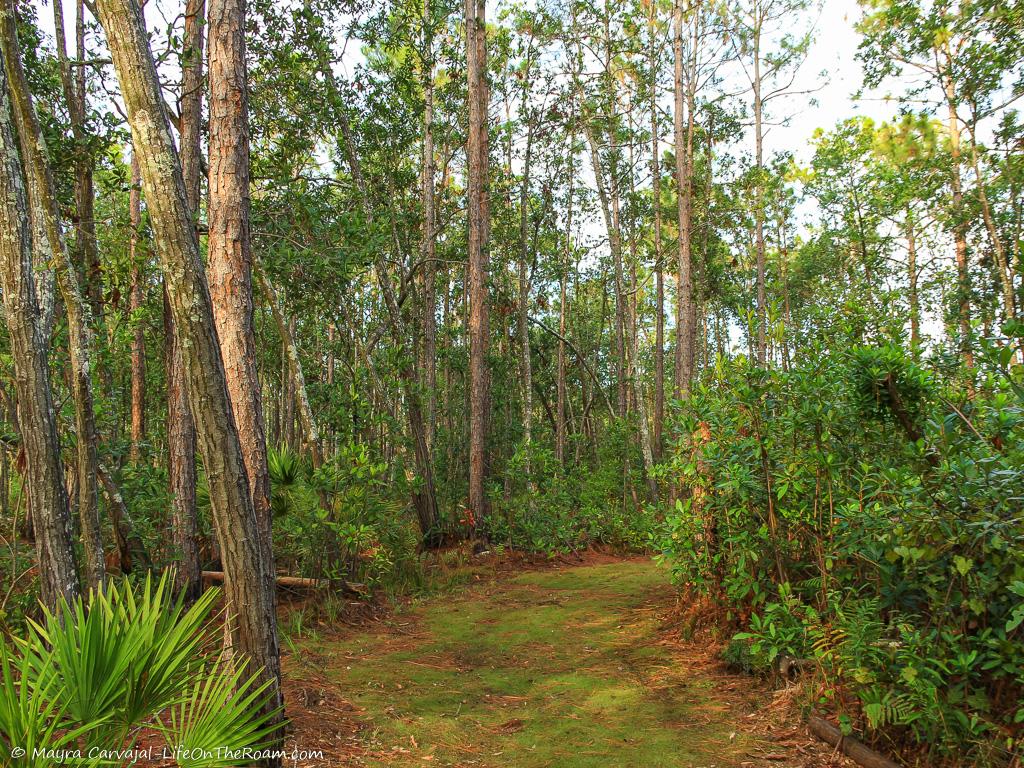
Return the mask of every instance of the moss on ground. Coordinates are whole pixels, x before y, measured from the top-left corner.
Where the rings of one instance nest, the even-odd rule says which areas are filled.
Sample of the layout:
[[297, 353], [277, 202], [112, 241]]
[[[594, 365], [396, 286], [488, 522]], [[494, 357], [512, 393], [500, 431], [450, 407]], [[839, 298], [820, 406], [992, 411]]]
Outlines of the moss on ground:
[[361, 709], [370, 726], [365, 730], [370, 765], [506, 766], [520, 768], [679, 767], [752, 765], [748, 755], [755, 741], [739, 732], [735, 711], [715, 695], [714, 680], [679, 666], [659, 643], [657, 608], [664, 609], [669, 588], [665, 574], [649, 562], [636, 560], [594, 566], [532, 572], [424, 602], [388, 631], [362, 633], [339, 644], [322, 644], [315, 650], [331, 658], [327, 668], [346, 698]]

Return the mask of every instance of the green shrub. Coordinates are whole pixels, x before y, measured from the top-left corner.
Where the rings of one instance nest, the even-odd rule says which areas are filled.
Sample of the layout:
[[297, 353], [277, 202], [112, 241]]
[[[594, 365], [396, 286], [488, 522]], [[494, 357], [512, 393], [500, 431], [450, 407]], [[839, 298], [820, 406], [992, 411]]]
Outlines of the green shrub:
[[768, 670], [780, 655], [815, 659], [824, 680], [821, 704], [834, 709], [853, 728], [925, 750], [933, 763], [965, 753], [974, 765], [1002, 765], [1024, 736], [1024, 417], [1021, 372], [1000, 349], [985, 356], [976, 396], [965, 400], [956, 381], [947, 383], [890, 346], [808, 356], [811, 362], [787, 372], [758, 370], [741, 361], [720, 362], [714, 376], [699, 385], [675, 418], [683, 438], [667, 463], [667, 473], [684, 479], [692, 494], [668, 512], [656, 538], [677, 580], [695, 592], [724, 597], [723, 627], [734, 636], [728, 653], [737, 663]]

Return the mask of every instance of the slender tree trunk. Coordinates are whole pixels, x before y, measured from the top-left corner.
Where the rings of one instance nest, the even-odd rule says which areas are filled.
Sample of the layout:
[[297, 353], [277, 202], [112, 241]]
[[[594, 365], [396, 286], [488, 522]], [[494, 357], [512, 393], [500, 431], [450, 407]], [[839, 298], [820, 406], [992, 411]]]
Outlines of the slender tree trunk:
[[436, 259], [435, 165], [433, 127], [434, 97], [434, 71], [433, 26], [431, 0], [424, 0], [424, 40], [426, 51], [426, 59], [423, 64], [424, 112], [423, 122], [422, 173], [422, 228], [421, 257], [423, 261], [422, 359], [423, 383], [426, 395], [425, 420], [427, 447], [432, 450], [436, 425], [437, 398], [436, 325], [437, 298], [436, 293], [437, 267]]
[[[673, 17], [674, 27], [673, 43], [675, 64], [674, 79], [674, 130], [676, 149], [677, 214], [679, 233], [677, 261], [675, 394], [678, 399], [689, 393], [694, 371], [696, 327], [696, 309], [694, 300], [691, 217], [692, 199], [691, 177], [692, 173], [693, 99], [688, 96], [683, 55], [683, 17], [682, 0], [675, 0]], [[684, 127], [684, 111], [686, 115], [686, 123]]]
[[570, 149], [565, 248], [565, 252], [559, 279], [560, 296], [559, 311], [559, 335], [557, 351], [557, 368], [556, 375], [557, 381], [556, 432], [556, 457], [560, 464], [565, 464], [566, 435], [567, 431], [566, 415], [567, 393], [566, 344], [568, 305], [567, 287], [569, 266], [573, 251], [573, 229], [575, 166], [575, 133], [570, 135]]
[[489, 268], [488, 155], [488, 101], [486, 42], [486, 0], [465, 0], [468, 104], [469, 114], [467, 147], [468, 177], [467, 200], [468, 232], [467, 290], [469, 305], [469, 508], [477, 523], [486, 518], [488, 512], [485, 485], [487, 474], [487, 435], [490, 410], [490, 374], [487, 361], [489, 342], [488, 277]]
[[205, 279], [191, 210], [188, 204], [184, 182], [163, 105], [159, 82], [139, 7], [134, 0], [98, 0], [97, 7], [113, 59], [139, 159], [142, 182], [177, 333], [198, 440], [207, 472], [212, 515], [220, 544], [226, 595], [234, 613], [229, 622], [233, 647], [248, 660], [249, 671], [270, 684], [268, 707], [276, 710], [282, 702], [280, 691], [280, 662], [275, 607], [275, 578], [272, 554], [255, 513], [218, 342], [209, 290]]
[[104, 581], [105, 566], [99, 520], [97, 481], [97, 437], [91, 377], [92, 333], [88, 309], [82, 299], [77, 280], [62, 234], [56, 194], [43, 136], [20, 57], [13, 0], [3, 0], [0, 41], [22, 156], [26, 171], [34, 180], [29, 186], [29, 202], [38, 220], [45, 222], [48, 248], [47, 253], [55, 256], [56, 279], [64, 301], [67, 314], [77, 446], [78, 505], [85, 556], [86, 582], [91, 587], [99, 587]]
[[[529, 121], [527, 132], [523, 174], [520, 191], [519, 250], [518, 278], [519, 298], [518, 326], [520, 367], [522, 398], [523, 439], [525, 454], [524, 470], [527, 490], [532, 504], [534, 490], [531, 473], [530, 456], [532, 437], [532, 425], [533, 407], [532, 392], [533, 384], [528, 317], [530, 297], [529, 272], [529, 240], [528, 236], [529, 214], [529, 190], [533, 145], [533, 122]], [[529, 58], [525, 78], [529, 80]]]
[[[85, 123], [86, 95], [86, 66], [72, 68], [68, 55], [62, 3], [54, 2], [53, 7], [59, 71], [75, 144], [74, 163], [74, 196], [77, 220], [76, 224], [75, 255], [84, 277], [85, 291], [93, 318], [102, 327], [103, 308], [102, 287], [102, 274], [99, 262], [94, 219], [94, 191], [92, 173], [93, 159], [88, 149]], [[84, 33], [84, 9], [82, 0], [76, 1], [76, 58], [81, 61], [85, 60]]]
[[271, 538], [270, 492], [261, 392], [258, 376], [253, 321], [252, 270], [250, 227], [248, 92], [245, 53], [246, 0], [210, 0], [208, 7], [208, 76], [210, 96], [209, 129], [208, 276], [218, 337], [254, 507], [268, 551]]
[[[199, 531], [196, 501], [196, 473], [195, 468], [196, 442], [194, 422], [189, 404], [182, 355], [177, 343], [173, 315], [165, 287], [163, 294], [164, 301], [165, 361], [167, 373], [167, 431], [169, 487], [172, 509], [173, 540], [177, 554], [176, 583], [189, 603], [197, 599], [203, 589], [198, 544]], [[182, 63], [183, 81], [179, 112], [181, 116], [181, 159], [187, 206], [193, 222], [197, 221], [201, 197], [201, 179], [200, 156], [203, 78], [203, 35], [205, 0], [188, 0], [186, 5]]]
[[152, 568], [152, 561], [134, 525], [127, 507], [118, 488], [109, 472], [100, 467], [98, 472], [99, 480], [105, 496], [117, 549], [121, 573], [142, 573]]
[[757, 175], [754, 189], [756, 269], [756, 288], [757, 294], [756, 317], [756, 355], [757, 363], [761, 368], [766, 365], [767, 344], [766, 339], [767, 316], [766, 277], [766, 250], [764, 233], [763, 150], [763, 121], [762, 82], [760, 48], [761, 25], [759, 4], [754, 2], [755, 24], [753, 42], [753, 91], [755, 135], [755, 164]]
[[[0, 283], [14, 369], [14, 383], [18, 404], [18, 421], [27, 463], [26, 478], [43, 602], [52, 609], [58, 607], [61, 599], [72, 600], [80, 591], [72, 537], [69, 504], [65, 488], [46, 353], [49, 340], [40, 334], [31, 242], [31, 229], [26, 214], [29, 206], [23, 178], [5, 73], [0, 72]], [[2, 24], [14, 23], [10, 7], [4, 4]]]
[[967, 223], [964, 209], [961, 174], [961, 138], [958, 118], [956, 111], [956, 97], [953, 84], [950, 80], [946, 86], [946, 94], [948, 109], [948, 134], [951, 156], [951, 179], [953, 212], [954, 216], [953, 229], [958, 280], [957, 302], [960, 337], [960, 350], [965, 366], [973, 369], [974, 361], [971, 339], [970, 277], [967, 250]]
[[911, 346], [915, 358], [919, 353], [920, 341], [920, 307], [918, 289], [918, 279], [916, 234], [912, 210], [908, 209], [905, 216], [905, 227], [908, 251], [908, 293], [911, 334]]
[[[637, 235], [632, 226], [629, 231], [629, 244], [631, 260], [629, 292], [630, 300], [630, 312], [629, 335], [627, 347], [627, 371], [637, 413], [641, 452], [650, 501], [657, 503], [658, 497], [657, 483], [654, 474], [654, 465], [655, 459], [648, 419], [647, 405], [637, 362], [639, 354], [638, 309], [637, 305], [639, 290], [636, 265], [638, 261]], [[635, 184], [632, 170], [635, 166], [631, 144], [629, 156], [630, 178], [630, 192], [632, 197], [636, 196]]]
[[998, 276], [1002, 293], [1002, 298], [1004, 319], [1012, 319], [1016, 315], [1014, 290], [1013, 285], [1013, 266], [1006, 260], [1006, 252], [995, 224], [980, 165], [980, 160], [973, 128], [970, 132], [970, 141], [971, 162], [975, 175], [977, 186], [977, 191], [984, 221], [990, 240], [995, 258]]
[[143, 270], [138, 246], [141, 222], [141, 195], [138, 163], [133, 153], [131, 168], [131, 184], [129, 196], [129, 260], [131, 265], [130, 308], [131, 321], [134, 326], [131, 347], [131, 405], [130, 450], [132, 463], [139, 463], [141, 456], [141, 446], [145, 438], [145, 336], [140, 314], [144, 301]]
[[653, 447], [655, 459], [661, 459], [664, 444], [663, 431], [665, 416], [664, 303], [664, 273], [661, 250], [662, 228], [660, 197], [660, 138], [657, 101], [658, 92], [657, 81], [658, 68], [657, 23], [657, 7], [652, 1], [649, 12], [649, 56], [651, 71], [650, 115], [651, 123], [651, 164], [653, 220], [653, 254], [656, 288], [655, 346], [654, 354], [655, 380], [654, 400]]

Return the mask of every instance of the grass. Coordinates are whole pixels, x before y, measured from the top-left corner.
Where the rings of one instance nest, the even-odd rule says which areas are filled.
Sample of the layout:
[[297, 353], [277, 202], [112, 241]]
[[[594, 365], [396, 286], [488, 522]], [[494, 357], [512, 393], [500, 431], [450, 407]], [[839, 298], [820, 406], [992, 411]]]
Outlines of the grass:
[[337, 643], [308, 639], [309, 649], [328, 659], [327, 671], [341, 687], [341, 694], [365, 713], [369, 765], [514, 766], [521, 768], [561, 767], [740, 766], [755, 742], [737, 732], [735, 715], [715, 693], [714, 680], [675, 665], [659, 642], [657, 608], [663, 608], [670, 589], [665, 574], [648, 561], [634, 560], [594, 566], [531, 572], [515, 578], [479, 584], [458, 593], [426, 600], [406, 615], [398, 614], [390, 630], [364, 632]]

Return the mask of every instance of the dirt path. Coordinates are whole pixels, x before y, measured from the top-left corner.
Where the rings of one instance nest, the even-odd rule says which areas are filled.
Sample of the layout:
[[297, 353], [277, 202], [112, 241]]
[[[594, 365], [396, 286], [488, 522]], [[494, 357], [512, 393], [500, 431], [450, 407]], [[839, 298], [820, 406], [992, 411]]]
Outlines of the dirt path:
[[[287, 677], [313, 687], [308, 709], [314, 717], [297, 718], [296, 744], [307, 748], [327, 736], [342, 752], [321, 764], [477, 766], [601, 768], [796, 766], [820, 764], [802, 757], [797, 734], [789, 746], [754, 734], [760, 707], [769, 699], [751, 680], [726, 674], [704, 655], [668, 639], [662, 626], [674, 598], [665, 573], [647, 560], [629, 560], [600, 565], [529, 572], [426, 601], [375, 629], [340, 639], [304, 640], [287, 664]], [[345, 717], [353, 724], [347, 733], [330, 718]]]

